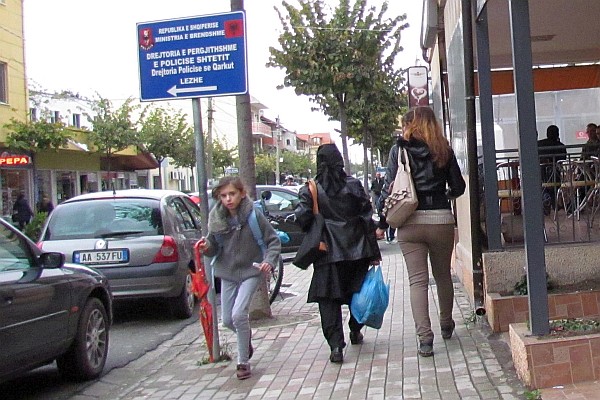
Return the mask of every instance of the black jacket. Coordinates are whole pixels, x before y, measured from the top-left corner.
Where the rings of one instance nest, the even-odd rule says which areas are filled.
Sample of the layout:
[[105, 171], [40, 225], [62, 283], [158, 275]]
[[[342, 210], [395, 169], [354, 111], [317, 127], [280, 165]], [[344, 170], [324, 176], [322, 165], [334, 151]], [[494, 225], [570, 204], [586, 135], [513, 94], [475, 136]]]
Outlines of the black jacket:
[[[325, 221], [325, 226], [323, 238], [327, 244], [328, 248], [327, 254], [314, 264], [319, 265], [330, 263], [366, 259], [370, 261], [382, 259], [375, 234], [375, 226], [372, 218], [373, 212], [371, 202], [360, 181], [352, 177], [347, 177], [345, 187], [333, 198], [329, 198], [321, 186], [317, 183], [319, 210]], [[306, 183], [299, 191], [300, 201], [295, 210], [296, 220], [304, 232], [308, 230], [313, 220], [313, 199]]]
[[380, 195], [384, 184], [385, 183], [384, 178], [383, 178], [379, 177], [381, 178], [376, 178], [372, 181], [370, 189], [375, 195]]
[[443, 168], [436, 167], [431, 158], [430, 152], [426, 143], [416, 139], [406, 140], [400, 137], [397, 142], [390, 150], [385, 178], [385, 183], [379, 203], [383, 204], [388, 195], [391, 182], [395, 179], [398, 168], [398, 150], [399, 146], [406, 148], [409, 156], [411, 171], [419, 203], [417, 210], [451, 209], [449, 200], [457, 198], [464, 193], [466, 185], [453, 152], [449, 161]]

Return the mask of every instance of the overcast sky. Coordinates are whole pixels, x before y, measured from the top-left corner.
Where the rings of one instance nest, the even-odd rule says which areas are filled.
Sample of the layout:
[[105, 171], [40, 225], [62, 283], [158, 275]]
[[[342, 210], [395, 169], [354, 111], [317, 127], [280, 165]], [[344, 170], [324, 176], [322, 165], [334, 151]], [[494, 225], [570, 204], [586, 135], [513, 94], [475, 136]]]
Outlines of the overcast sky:
[[[229, 0], [104, 0], [100, 1], [82, 0], [24, 0], [24, 12], [26, 63], [26, 73], [30, 82], [50, 91], [68, 90], [92, 97], [97, 93], [116, 102], [129, 97], [139, 98], [137, 23], [192, 17], [231, 11]], [[301, 133], [332, 132], [340, 124], [327, 122], [327, 118], [320, 113], [310, 111], [311, 104], [305, 96], [296, 96], [292, 89], [279, 90], [275, 87], [282, 82], [283, 73], [276, 69], [264, 67], [269, 57], [268, 46], [276, 46], [280, 30], [280, 23], [273, 7], [280, 7], [282, 0], [245, 0], [244, 5], [246, 12], [249, 86], [250, 94], [270, 109], [270, 115], [278, 115], [286, 128]], [[419, 41], [422, 0], [391, 0], [387, 16], [391, 17], [406, 12], [410, 27], [404, 30], [401, 42], [405, 50], [401, 55], [399, 61], [401, 67], [415, 66], [415, 60], [420, 58]], [[371, 0], [370, 4], [380, 7], [383, 1]], [[337, 4], [336, 0], [327, 0], [331, 4]], [[177, 100], [191, 104], [191, 100]]]

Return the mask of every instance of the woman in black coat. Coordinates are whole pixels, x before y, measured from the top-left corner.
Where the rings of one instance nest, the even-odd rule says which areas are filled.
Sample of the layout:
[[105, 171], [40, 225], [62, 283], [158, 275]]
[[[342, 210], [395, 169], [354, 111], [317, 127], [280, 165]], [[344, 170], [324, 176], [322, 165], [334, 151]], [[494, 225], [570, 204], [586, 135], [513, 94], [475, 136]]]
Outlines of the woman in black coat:
[[18, 223], [18, 227], [22, 230], [30, 221], [33, 213], [23, 193], [20, 193], [17, 198], [14, 204], [13, 209], [13, 222]]
[[[322, 239], [327, 243], [327, 253], [313, 264], [314, 270], [308, 294], [308, 302], [318, 302], [323, 333], [331, 349], [330, 362], [343, 363], [343, 350], [345, 346], [341, 306], [345, 304], [349, 305], [353, 294], [359, 291], [370, 264], [379, 264], [381, 256], [375, 235], [375, 227], [372, 217], [373, 211], [370, 198], [359, 180], [345, 174], [341, 153], [333, 143], [319, 146], [317, 153], [317, 170], [316, 181], [319, 210], [326, 222]], [[296, 221], [307, 232], [313, 220], [313, 199], [307, 184], [299, 190], [300, 202], [295, 211]], [[364, 339], [360, 331], [362, 327], [350, 312], [350, 343], [360, 345]]]

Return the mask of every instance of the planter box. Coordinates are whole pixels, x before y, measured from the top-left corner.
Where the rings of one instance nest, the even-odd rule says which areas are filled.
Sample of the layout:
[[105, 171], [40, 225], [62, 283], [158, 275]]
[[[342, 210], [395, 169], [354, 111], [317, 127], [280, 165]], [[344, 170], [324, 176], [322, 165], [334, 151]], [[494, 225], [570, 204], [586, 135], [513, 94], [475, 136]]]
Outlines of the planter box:
[[553, 386], [574, 384], [587, 381], [592, 381], [600, 379], [600, 334], [585, 335], [562, 338], [539, 338], [531, 335], [525, 323], [510, 324], [509, 330], [510, 344], [514, 366], [519, 377], [525, 385], [531, 389], [549, 388]]
[[[548, 294], [549, 319], [577, 318], [600, 319], [600, 291], [584, 291], [579, 292], [556, 294]], [[529, 318], [529, 313], [528, 296], [502, 296], [497, 293], [487, 293], [485, 303], [487, 319], [491, 327], [494, 332], [507, 332], [511, 323], [527, 322]]]

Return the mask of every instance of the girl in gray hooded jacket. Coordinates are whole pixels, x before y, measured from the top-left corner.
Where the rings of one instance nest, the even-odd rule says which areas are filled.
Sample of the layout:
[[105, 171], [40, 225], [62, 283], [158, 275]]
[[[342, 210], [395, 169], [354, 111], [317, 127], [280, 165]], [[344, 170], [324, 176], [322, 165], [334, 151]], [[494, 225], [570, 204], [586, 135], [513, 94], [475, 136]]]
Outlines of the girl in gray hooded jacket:
[[214, 276], [221, 279], [221, 304], [223, 325], [237, 333], [238, 354], [237, 377], [244, 380], [252, 376], [249, 361], [253, 353], [249, 320], [249, 308], [252, 297], [256, 290], [261, 278], [277, 264], [281, 250], [281, 244], [276, 232], [262, 213], [255, 212], [266, 249], [264, 253], [255, 239], [247, 220], [251, 212], [254, 212], [253, 202], [247, 195], [243, 182], [239, 177], [223, 177], [213, 190], [212, 195], [218, 201], [210, 212], [208, 220], [208, 236], [200, 240], [200, 250], [207, 256], [216, 258], [213, 263]]

